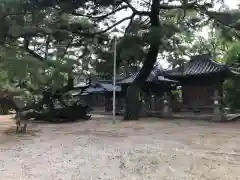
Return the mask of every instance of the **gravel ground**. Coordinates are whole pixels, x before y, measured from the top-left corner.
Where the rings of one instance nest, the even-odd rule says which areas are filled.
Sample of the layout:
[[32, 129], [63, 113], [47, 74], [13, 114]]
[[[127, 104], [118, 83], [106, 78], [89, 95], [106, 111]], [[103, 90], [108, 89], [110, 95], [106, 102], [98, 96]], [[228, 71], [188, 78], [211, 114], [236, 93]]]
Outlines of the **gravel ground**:
[[128, 180], [162, 180], [166, 179], [179, 180], [233, 180], [240, 179], [240, 141], [239, 122], [220, 124], [201, 121], [173, 120], [166, 120], [146, 119], [136, 122], [118, 122], [114, 125], [110, 121], [103, 117], [99, 118], [94, 118], [90, 121], [56, 125], [52, 124], [33, 124], [29, 126], [27, 134], [23, 135], [14, 133], [14, 127], [12, 121], [5, 117], [1, 117], [0, 132], [0, 180], [99, 180], [97, 179], [109, 180], [121, 179]]

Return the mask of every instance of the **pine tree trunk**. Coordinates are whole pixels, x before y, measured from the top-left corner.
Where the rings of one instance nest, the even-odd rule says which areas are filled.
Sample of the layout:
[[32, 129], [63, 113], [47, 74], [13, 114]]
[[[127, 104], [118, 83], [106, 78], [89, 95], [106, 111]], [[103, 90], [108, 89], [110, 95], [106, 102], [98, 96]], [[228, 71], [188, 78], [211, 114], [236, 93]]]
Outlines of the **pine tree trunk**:
[[140, 110], [140, 98], [139, 100], [140, 87], [136, 84], [132, 84], [128, 87], [127, 91], [126, 104], [126, 108], [125, 113], [124, 120], [137, 120], [139, 116]]
[[[156, 38], [156, 39], [150, 42], [150, 47], [142, 67], [133, 83], [128, 87], [127, 94], [126, 107], [124, 120], [137, 120], [139, 117], [140, 109], [141, 105], [139, 99], [139, 95], [140, 89], [143, 84], [147, 79], [153, 68], [157, 58], [160, 42], [160, 38]], [[156, 28], [160, 27], [159, 18], [159, 5], [160, 1], [158, 0], [152, 0], [151, 11], [150, 17], [151, 29], [152, 31], [155, 27]]]

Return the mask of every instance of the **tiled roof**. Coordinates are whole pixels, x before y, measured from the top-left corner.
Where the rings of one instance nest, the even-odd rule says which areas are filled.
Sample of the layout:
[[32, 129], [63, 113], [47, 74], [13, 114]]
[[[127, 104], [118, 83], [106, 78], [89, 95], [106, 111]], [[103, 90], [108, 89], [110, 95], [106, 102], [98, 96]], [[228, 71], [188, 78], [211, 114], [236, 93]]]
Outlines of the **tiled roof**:
[[[179, 76], [177, 77], [185, 76], [196, 76], [209, 74], [216, 73], [227, 72], [231, 72], [232, 70], [225, 64], [218, 63], [212, 60], [210, 55], [208, 54], [204, 54], [200, 55], [192, 56], [190, 61], [185, 64], [185, 68], [178, 68], [171, 70], [164, 70], [160, 67], [155, 67], [148, 77], [147, 82], [153, 82], [158, 80], [161, 81], [173, 81], [170, 79], [174, 79], [174, 77]], [[118, 81], [118, 84], [127, 84], [132, 83], [135, 79], [139, 73], [135, 73], [120, 81]]]
[[[172, 82], [177, 82], [172, 80], [170, 80], [177, 76], [197, 76], [207, 74], [215, 73], [228, 72], [232, 72], [232, 70], [225, 64], [221, 64], [216, 62], [212, 60], [210, 55], [208, 54], [203, 54], [201, 55], [192, 56], [190, 61], [185, 64], [186, 66], [182, 69], [178, 68], [171, 70], [165, 70], [158, 66], [154, 67], [146, 81], [149, 82], [165, 81]], [[129, 84], [133, 82], [137, 76], [138, 72], [131, 74], [127, 77], [121, 80], [117, 81], [117, 84]], [[101, 86], [98, 86], [104, 88], [104, 91], [113, 91], [113, 86], [110, 80], [109, 82], [108, 82], [100, 81], [97, 83]], [[121, 87], [116, 87], [119, 88]]]
[[79, 82], [73, 86], [75, 87], [73, 88], [82, 88], [87, 86], [87, 83], [85, 82]]
[[83, 93], [80, 94], [81, 91], [78, 89], [71, 90], [69, 93], [74, 96], [79, 95], [86, 95], [91, 93], [95, 93], [104, 92], [105, 91], [104, 88], [100, 87], [90, 87], [86, 88], [83, 92]]
[[[88, 93], [92, 93], [107, 92], [112, 92], [113, 90], [113, 84], [109, 83], [94, 82], [96, 83], [93, 84], [85, 90], [84, 91], [84, 92]], [[117, 85], [116, 88], [116, 92], [120, 92], [121, 90], [121, 86]]]
[[[171, 80], [166, 78], [162, 76], [159, 79], [158, 74], [163, 74], [163, 70], [164, 71], [161, 67], [154, 67], [154, 68], [150, 74], [146, 81], [149, 82], [165, 81], [173, 81]], [[138, 74], [138, 72], [134, 73], [133, 73], [129, 75], [129, 76], [124, 79], [117, 82], [117, 84], [129, 84], [133, 82], [137, 76]]]
[[[112, 80], [98, 80], [100, 81], [95, 81], [91, 83], [91, 85], [84, 90], [84, 93], [94, 93], [105, 92], [109, 92], [113, 91], [113, 87]], [[79, 82], [78, 84], [73, 87], [76, 88], [76, 91], [75, 89], [74, 92], [75, 95], [80, 93], [80, 92], [77, 88], [82, 88], [88, 86], [87, 83], [83, 82]], [[119, 92], [121, 91], [121, 86], [117, 85], [116, 86], [116, 91]]]
[[187, 63], [185, 68], [181, 71], [179, 68], [169, 71], [165, 71], [164, 74], [165, 77], [172, 76], [192, 76], [208, 74], [215, 73], [231, 71], [227, 65], [218, 63], [212, 60], [210, 56], [211, 55], [205, 54], [203, 55], [199, 55], [191, 57], [191, 60]]
[[104, 88], [100, 87], [89, 87], [82, 92], [90, 93], [94, 93], [103, 92], [105, 91]]
[[158, 76], [158, 81], [172, 82], [177, 83], [179, 81], [172, 80], [167, 78], [163, 76]]
[[[107, 83], [99, 83], [99, 86], [103, 88], [105, 90], [103, 91], [108, 91], [109, 92], [113, 91], [113, 84]], [[121, 90], [121, 86], [117, 85], [116, 86], [116, 92], [120, 92]]]

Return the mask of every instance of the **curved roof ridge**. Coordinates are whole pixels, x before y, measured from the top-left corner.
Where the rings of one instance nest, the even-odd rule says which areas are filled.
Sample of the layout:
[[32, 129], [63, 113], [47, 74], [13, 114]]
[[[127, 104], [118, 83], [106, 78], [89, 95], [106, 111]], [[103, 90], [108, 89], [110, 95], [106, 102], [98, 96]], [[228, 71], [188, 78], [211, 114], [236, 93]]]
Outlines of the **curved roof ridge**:
[[165, 72], [167, 77], [174, 76], [197, 76], [205, 74], [222, 72], [225, 71], [229, 71], [229, 67], [225, 64], [214, 61], [211, 55], [212, 54], [201, 54], [199, 55], [191, 56], [190, 60], [187, 62], [183, 68], [176, 68], [172, 70]]
[[208, 60], [216, 65], [223, 66], [227, 66], [227, 64], [226, 63], [222, 63], [212, 59], [211, 57], [210, 59]]
[[[173, 81], [165, 77], [164, 77], [166, 69], [165, 71], [161, 66], [157, 65], [155, 65], [151, 71], [147, 79], [146, 80], [147, 82], [164, 81], [173, 82]], [[125, 84], [132, 83], [135, 79], [137, 76], [139, 72], [140, 71], [129, 74], [129, 76], [128, 76], [124, 79], [117, 82], [119, 84]], [[158, 76], [162, 76], [163, 77], [159, 79]]]
[[240, 75], [240, 71], [236, 68], [230, 67], [228, 68], [232, 71], [230, 72], [236, 75]]
[[[215, 61], [210, 53], [205, 53], [207, 54], [198, 54], [200, 55], [191, 56], [191, 58], [189, 62], [194, 61], [204, 61], [202, 60], [208, 61], [214, 64], [215, 65], [224, 66], [228, 66], [224, 63], [223, 63]], [[203, 59], [200, 58], [205, 58]]]

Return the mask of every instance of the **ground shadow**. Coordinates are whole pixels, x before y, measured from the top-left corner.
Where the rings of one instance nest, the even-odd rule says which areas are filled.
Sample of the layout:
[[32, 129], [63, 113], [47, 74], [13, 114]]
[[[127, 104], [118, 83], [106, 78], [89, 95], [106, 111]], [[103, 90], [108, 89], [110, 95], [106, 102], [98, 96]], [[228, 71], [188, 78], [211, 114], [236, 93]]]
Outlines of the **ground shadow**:
[[23, 137], [27, 137], [32, 136], [30, 137], [39, 136], [39, 133], [43, 132], [39, 129], [33, 129], [31, 128], [27, 129], [27, 131], [25, 133], [21, 132], [16, 132], [16, 127], [12, 126], [14, 127], [10, 127], [4, 130], [3, 129], [3, 134], [10, 136]]

